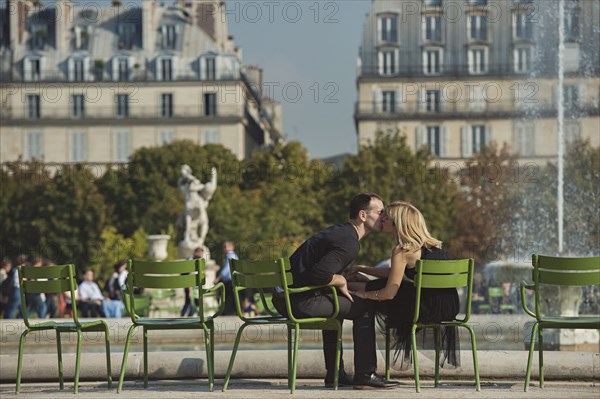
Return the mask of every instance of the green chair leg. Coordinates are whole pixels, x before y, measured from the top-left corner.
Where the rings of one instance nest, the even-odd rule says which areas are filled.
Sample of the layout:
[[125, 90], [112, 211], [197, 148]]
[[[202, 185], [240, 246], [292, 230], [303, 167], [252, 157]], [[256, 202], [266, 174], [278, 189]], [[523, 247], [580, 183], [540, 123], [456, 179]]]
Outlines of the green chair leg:
[[415, 378], [416, 392], [420, 394], [420, 386], [419, 371], [418, 360], [416, 340], [416, 325], [413, 325], [411, 331], [411, 347], [413, 359], [414, 370]]
[[476, 345], [476, 339], [475, 334], [473, 329], [471, 325], [464, 324], [465, 328], [469, 331], [471, 341], [473, 361], [475, 378], [476, 382], [476, 390], [480, 392], [480, 381], [478, 365], [478, 359]]
[[215, 348], [214, 331], [214, 324], [211, 324], [209, 328], [210, 336], [210, 361], [209, 366], [211, 371], [210, 378], [211, 378], [210, 383], [210, 391], [212, 392], [214, 389], [215, 370], [214, 355]]
[[524, 391], [527, 392], [529, 386], [531, 375], [531, 371], [533, 354], [535, 345], [535, 338], [537, 334], [538, 327], [538, 323], [536, 321], [533, 325], [531, 335], [530, 342], [530, 346], [527, 365], [526, 376], [525, 380]]
[[62, 349], [60, 332], [57, 330], [55, 330], [56, 334], [57, 350], [58, 363], [59, 381], [59, 389], [62, 390], [64, 389], [64, 373], [62, 357]]
[[435, 350], [435, 368], [434, 387], [438, 387], [439, 383], [440, 371], [440, 357], [441, 335], [441, 326], [436, 326], [435, 328], [434, 326]]
[[388, 381], [391, 377], [390, 372], [390, 330], [386, 328], [385, 341], [385, 368], [386, 372], [385, 376]]
[[539, 370], [540, 388], [544, 388], [544, 375], [543, 354], [543, 330], [541, 326], [539, 326], [538, 329], [538, 343], [539, 365]]
[[212, 392], [214, 383], [213, 378], [212, 362], [210, 360], [210, 348], [211, 346], [210, 333], [209, 329], [205, 327], [206, 328], [203, 328], [204, 333], [205, 349], [207, 356], [207, 371], [209, 386], [209, 391]]
[[78, 393], [79, 381], [80, 372], [81, 352], [81, 343], [83, 334], [81, 330], [77, 330], [77, 336], [76, 357], [75, 375], [74, 382], [74, 393]]
[[230, 360], [222, 391], [223, 392], [227, 391], [228, 384], [230, 379], [235, 358], [239, 345], [241, 338], [241, 336], [247, 324], [242, 324], [236, 335], [236, 338], [234, 346], [232, 350], [232, 354]]
[[341, 355], [342, 334], [342, 330], [340, 325], [337, 330], [336, 352], [335, 365], [334, 386], [334, 390], [338, 390], [339, 384], [339, 371]]
[[103, 322], [105, 331], [105, 347], [106, 351], [107, 369], [107, 379], [108, 389], [112, 389], [112, 368], [111, 363], [110, 340], [110, 336], [108, 324], [105, 322]]
[[20, 390], [22, 371], [22, 367], [23, 351], [25, 338], [26, 336], [30, 331], [31, 330], [27, 329], [21, 334], [19, 341], [18, 365], [17, 369], [16, 392], [14, 393], [19, 394]]
[[287, 337], [288, 359], [288, 388], [291, 388], [291, 381], [292, 361], [293, 361], [292, 356], [292, 340], [291, 342], [292, 337], [291, 332], [292, 334], [292, 328], [288, 324], [287, 329]]
[[143, 353], [144, 375], [144, 388], [148, 388], [148, 338], [147, 331], [146, 327], [143, 327]]
[[291, 391], [292, 395], [295, 391], [296, 381], [297, 366], [297, 362], [298, 348], [300, 336], [300, 325], [296, 323], [294, 330], [295, 330], [294, 339], [293, 362], [292, 374]]
[[124, 349], [123, 358], [119, 379], [119, 385], [118, 383], [117, 393], [121, 393], [125, 374], [127, 359], [129, 348], [131, 337], [133, 332], [137, 326], [133, 325], [131, 325], [128, 331], [127, 335]]

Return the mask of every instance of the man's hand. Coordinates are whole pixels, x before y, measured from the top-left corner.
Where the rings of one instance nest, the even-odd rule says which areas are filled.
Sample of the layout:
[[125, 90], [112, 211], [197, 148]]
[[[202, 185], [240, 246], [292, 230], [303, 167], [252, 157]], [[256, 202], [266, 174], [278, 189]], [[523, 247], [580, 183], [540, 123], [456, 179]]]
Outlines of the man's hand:
[[347, 282], [346, 278], [344, 276], [337, 274], [335, 274], [332, 279], [332, 280], [329, 285], [336, 287], [341, 294], [345, 296], [352, 302], [354, 302], [354, 300], [348, 289]]

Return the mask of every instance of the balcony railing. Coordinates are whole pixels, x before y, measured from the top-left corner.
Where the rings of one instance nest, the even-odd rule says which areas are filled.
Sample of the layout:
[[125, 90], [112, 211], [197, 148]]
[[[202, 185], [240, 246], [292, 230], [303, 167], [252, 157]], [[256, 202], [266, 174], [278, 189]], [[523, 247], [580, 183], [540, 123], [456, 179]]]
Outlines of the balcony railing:
[[67, 71], [46, 69], [28, 76], [24, 74], [20, 68], [13, 68], [12, 72], [4, 71], [0, 72], [0, 80], [2, 83], [25, 82], [35, 81], [52, 83], [57, 82], [69, 82], [73, 83], [80, 82], [84, 83], [93, 82], [143, 82], [198, 81], [229, 81], [242, 79], [240, 70], [218, 69], [208, 72], [206, 71], [201, 73], [194, 68], [171, 69], [171, 73], [163, 73], [157, 74], [154, 68], [137, 68], [131, 67], [129, 71], [122, 79], [118, 77], [114, 77], [112, 71], [111, 62], [100, 69], [92, 66], [82, 73], [82, 76], [88, 77], [75, 80], [69, 78]]
[[[355, 103], [355, 118], [360, 119], [391, 119], [396, 120], [401, 119], [421, 119], [479, 117], [483, 118], [504, 117], [548, 117], [557, 115], [557, 107], [552, 100], [524, 100], [515, 102], [514, 100], [503, 100], [491, 102], [478, 102], [465, 99], [458, 101], [442, 101], [438, 103], [415, 102], [413, 96], [413, 101], [401, 102], [375, 102], [371, 101]], [[600, 115], [598, 104], [590, 103], [565, 107], [565, 117], [570, 118], [577, 118]]]
[[87, 103], [82, 117], [72, 117], [71, 112], [72, 103], [67, 107], [47, 106], [41, 105], [40, 117], [33, 119], [28, 116], [28, 107], [22, 107], [13, 108], [7, 107], [0, 109], [2, 120], [8, 123], [10, 121], [22, 123], [26, 121], [34, 123], [43, 123], [54, 120], [87, 121], [110, 120], [120, 120], [124, 123], [131, 120], [139, 121], [142, 119], [159, 120], [178, 119], [211, 118], [244, 117], [244, 106], [241, 104], [221, 104], [217, 103], [214, 114], [207, 114], [204, 105], [194, 106], [180, 106], [174, 105], [172, 108], [172, 113], [166, 112], [164, 116], [161, 109], [157, 106], [153, 105], [136, 106], [136, 104], [130, 104], [127, 117], [118, 114], [116, 107], [107, 107], [97, 106]]

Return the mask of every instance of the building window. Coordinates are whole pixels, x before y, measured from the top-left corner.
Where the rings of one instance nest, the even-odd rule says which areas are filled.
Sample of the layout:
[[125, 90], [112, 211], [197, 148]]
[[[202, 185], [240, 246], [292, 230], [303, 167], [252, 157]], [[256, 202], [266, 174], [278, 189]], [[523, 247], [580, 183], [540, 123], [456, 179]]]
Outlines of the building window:
[[515, 39], [529, 40], [533, 38], [533, 27], [532, 16], [528, 14], [522, 13], [515, 13], [513, 19], [513, 34]]
[[483, 41], [487, 40], [487, 17], [484, 15], [473, 15], [468, 18], [469, 24], [469, 39], [476, 41]]
[[426, 110], [429, 112], [439, 112], [440, 110], [440, 91], [438, 90], [427, 90], [426, 93]]
[[488, 58], [488, 52], [486, 47], [478, 47], [474, 48], [470, 48], [468, 51], [468, 68], [470, 74], [482, 74], [487, 72]]
[[135, 37], [135, 24], [121, 24], [118, 28], [118, 33], [119, 37], [118, 46], [119, 49], [126, 49], [128, 50], [133, 48], [134, 41]]
[[204, 115], [207, 116], [216, 116], [217, 114], [217, 94], [215, 93], [205, 93], [204, 96]]
[[579, 24], [579, 15], [577, 10], [565, 10], [564, 23], [564, 30], [565, 40], [571, 42], [575, 42], [579, 40], [579, 33], [580, 29]]
[[127, 94], [118, 94], [115, 96], [116, 106], [116, 116], [120, 118], [124, 118], [129, 116], [129, 95]]
[[486, 99], [484, 95], [483, 88], [482, 86], [475, 86], [469, 90], [468, 94], [469, 108], [471, 112], [485, 112], [487, 107], [487, 103]]
[[580, 138], [581, 136], [581, 126], [580, 121], [576, 120], [565, 121], [564, 128], [564, 139], [568, 144]]
[[433, 42], [442, 42], [442, 31], [441, 26], [442, 20], [440, 16], [428, 16], [424, 18], [423, 22], [424, 24], [424, 37], [426, 41]]
[[43, 133], [38, 131], [34, 132], [27, 132], [26, 137], [26, 143], [25, 156], [26, 160], [42, 160], [43, 154]]
[[210, 57], [205, 59], [205, 70], [206, 75], [205, 75], [207, 80], [216, 80], [216, 60], [214, 57]]
[[85, 100], [84, 95], [72, 95], [71, 98], [71, 116], [74, 118], [81, 118], [85, 117]]
[[383, 91], [382, 94], [382, 111], [385, 113], [395, 113], [396, 111], [396, 92], [394, 91]]
[[534, 124], [527, 122], [516, 122], [514, 129], [515, 134], [514, 141], [516, 149], [519, 155], [524, 156], [530, 156], [534, 155]]
[[207, 129], [203, 131], [203, 144], [220, 144], [220, 138], [219, 131], [216, 129]]
[[114, 131], [114, 158], [115, 162], [127, 162], [129, 157], [132, 152], [131, 132], [127, 130], [122, 131]]
[[425, 6], [430, 7], [437, 7], [441, 6], [442, 0], [424, 0], [424, 2]]
[[487, 4], [487, 0], [468, 0], [469, 3], [476, 6], [486, 6]]
[[38, 95], [28, 95], [27, 98], [28, 113], [28, 118], [33, 119], [39, 119], [40, 117], [40, 96]]
[[46, 44], [48, 36], [47, 26], [43, 25], [34, 25], [31, 27], [30, 50], [43, 50]]
[[440, 130], [441, 130], [439, 126], [427, 126], [427, 142], [430, 150], [432, 154], [438, 157], [441, 156], [441, 134]]
[[89, 36], [88, 26], [83, 26], [77, 25], [74, 27], [75, 35], [75, 46], [74, 46], [76, 50], [87, 50], [89, 43]]
[[172, 57], [159, 57], [156, 61], [156, 75], [157, 80], [162, 81], [174, 81], [174, 69], [173, 67], [174, 61]]
[[514, 71], [517, 73], [525, 73], [530, 71], [531, 67], [531, 48], [527, 47], [521, 47], [519, 48], [515, 48], [513, 52], [514, 62]]
[[172, 143], [175, 139], [175, 131], [172, 129], [163, 129], [158, 131], [158, 145], [161, 146], [166, 145]]
[[68, 62], [69, 74], [69, 80], [73, 82], [82, 82], [87, 80], [87, 71], [86, 67], [87, 62], [87, 58], [71, 57]]
[[436, 75], [441, 73], [442, 57], [443, 53], [442, 49], [424, 49], [423, 52], [423, 59], [424, 75]]
[[397, 73], [398, 61], [398, 56], [399, 54], [397, 50], [380, 50], [378, 59], [379, 63], [379, 73], [382, 75], [393, 75]]
[[379, 30], [380, 32], [379, 37], [381, 42], [386, 43], [398, 43], [398, 16], [384, 16], [379, 18]]
[[161, 28], [161, 44], [163, 49], [175, 49], [177, 41], [178, 25], [162, 25]]
[[580, 105], [579, 100], [580, 102], [579, 95], [579, 90], [578, 86], [574, 85], [565, 85], [563, 89], [563, 104], [565, 111], [574, 111], [578, 110]]
[[481, 151], [486, 143], [486, 129], [485, 125], [472, 125], [471, 128], [471, 147], [472, 153], [477, 153]]
[[40, 57], [28, 57], [24, 59], [24, 79], [27, 81], [37, 81], [41, 80], [41, 72], [42, 70], [41, 65], [41, 61], [42, 61]]
[[71, 133], [71, 162], [86, 162], [88, 159], [88, 137], [86, 132], [76, 131]]
[[173, 116], [173, 94], [167, 93], [169, 94], [161, 94], [161, 102], [160, 106], [161, 117], [166, 118], [174, 117]]
[[130, 71], [129, 58], [122, 57], [117, 59], [117, 75], [118, 81], [129, 81], [130, 79]]

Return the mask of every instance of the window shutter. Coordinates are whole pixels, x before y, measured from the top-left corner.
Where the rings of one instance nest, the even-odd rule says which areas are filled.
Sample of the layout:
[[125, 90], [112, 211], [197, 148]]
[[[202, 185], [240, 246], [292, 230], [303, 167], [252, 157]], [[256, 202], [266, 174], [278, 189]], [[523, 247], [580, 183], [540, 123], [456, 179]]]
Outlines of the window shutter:
[[83, 80], [87, 82], [88, 80], [89, 69], [90, 61], [89, 57], [84, 57], [82, 61], [83, 65]]
[[397, 49], [395, 49], [393, 54], [394, 58], [394, 67], [392, 71], [393, 74], [395, 74], [399, 73], [399, 50]]
[[154, 62], [155, 64], [155, 68], [156, 80], [158, 81], [162, 81], [162, 57], [157, 57]]
[[377, 19], [377, 36], [376, 43], [378, 43], [382, 41], [382, 18], [380, 17], [378, 18]]
[[418, 110], [423, 113], [426, 109], [427, 101], [426, 89], [424, 88], [420, 88], [418, 94]]
[[416, 141], [416, 151], [420, 150], [423, 145], [427, 144], [426, 129], [422, 126], [418, 126], [415, 131]]
[[396, 107], [395, 112], [398, 113], [404, 108], [404, 102], [402, 96], [402, 91], [401, 89], [397, 89], [395, 95], [396, 95], [395, 104]]
[[447, 155], [447, 128], [446, 126], [442, 126], [440, 130], [440, 157], [446, 157]]
[[119, 59], [116, 55], [115, 57], [113, 57], [111, 65], [112, 67], [112, 77], [113, 81], [118, 81], [119, 76], [118, 71], [119, 63]]
[[577, 101], [576, 106], [580, 109], [585, 106], [586, 103], [585, 98], [585, 93], [586, 85], [584, 84], [579, 84], [578, 87], [578, 94], [577, 92], [578, 97]]
[[39, 58], [40, 71], [39, 69], [40, 80], [43, 80], [45, 76], [45, 72], [46, 60], [43, 56]]
[[215, 67], [216, 71], [215, 72], [215, 76], [216, 80], [220, 80], [221, 78], [222, 73], [224, 65], [223, 58], [223, 56], [219, 54], [215, 58]]
[[32, 70], [31, 59], [29, 58], [25, 58], [23, 61], [23, 68], [24, 80], [28, 81], [32, 80]]
[[468, 158], [472, 156], [472, 147], [469, 132], [469, 126], [465, 126], [461, 127], [461, 139], [462, 157], [464, 158]]
[[373, 109], [375, 113], [381, 113], [383, 109], [383, 94], [381, 88], [377, 87], [373, 89]]
[[383, 75], [384, 73], [384, 55], [382, 51], [379, 51], [378, 54], [378, 73], [379, 75]]
[[180, 62], [179, 63], [179, 58], [176, 56], [172, 56], [171, 59], [172, 76], [172, 80], [176, 80], [178, 74]]
[[74, 65], [74, 60], [71, 56], [68, 60], [68, 77], [69, 81], [73, 81], [75, 80]]
[[204, 56], [200, 56], [197, 60], [198, 79], [200, 80], [204, 80], [206, 79], [205, 65], [205, 58]]
[[485, 128], [485, 140], [484, 144], [487, 146], [489, 146], [491, 144], [492, 140], [492, 126], [490, 125], [486, 125]]
[[135, 63], [135, 60], [133, 56], [130, 56], [129, 55], [127, 64], [128, 68], [128, 72], [127, 77], [129, 81], [132, 81], [133, 79], [133, 67]]
[[474, 63], [473, 50], [468, 50], [467, 53], [467, 57], [468, 69], [469, 73], [473, 73], [474, 69]]

